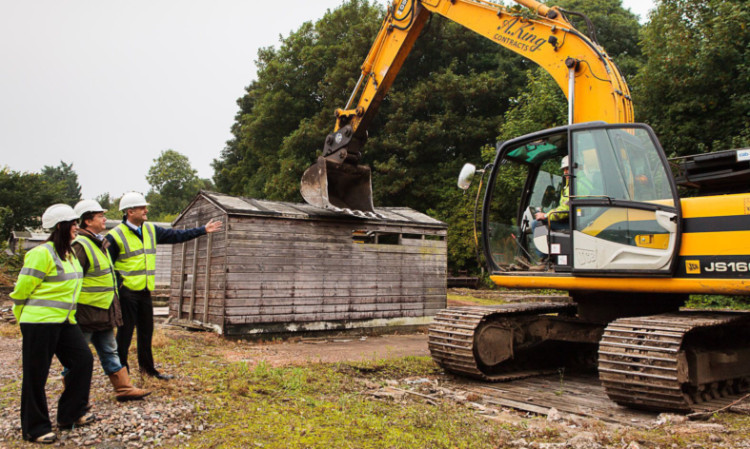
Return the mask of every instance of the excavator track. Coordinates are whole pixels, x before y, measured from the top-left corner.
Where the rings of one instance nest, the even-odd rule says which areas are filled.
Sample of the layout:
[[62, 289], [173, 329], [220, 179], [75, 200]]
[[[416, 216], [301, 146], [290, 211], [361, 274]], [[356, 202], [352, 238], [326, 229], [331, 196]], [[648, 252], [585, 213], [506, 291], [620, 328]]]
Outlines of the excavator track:
[[[501, 318], [511, 318], [532, 317], [543, 314], [560, 313], [575, 313], [575, 304], [526, 303], [490, 306], [456, 307], [442, 310], [436, 316], [428, 331], [428, 345], [433, 359], [447, 371], [460, 375], [488, 381], [507, 380], [511, 378], [508, 373], [519, 367], [513, 365], [512, 361], [502, 363], [507, 368], [499, 375], [496, 368], [490, 372], [481, 362], [480, 338], [484, 329], [483, 324], [490, 323]], [[524, 370], [510, 376], [525, 377]]]
[[[621, 318], [610, 323], [606, 328], [599, 346], [599, 377], [610, 399], [621, 405], [640, 409], [683, 412], [695, 411], [697, 405], [719, 398], [739, 394], [748, 387], [748, 351], [741, 346], [726, 348], [706, 346], [706, 342], [733, 342], [739, 344], [746, 338], [750, 315], [745, 313], [697, 312], [680, 312], [641, 317]], [[721, 362], [725, 359], [733, 359], [732, 365], [722, 369]], [[716, 371], [707, 374], [712, 368]]]

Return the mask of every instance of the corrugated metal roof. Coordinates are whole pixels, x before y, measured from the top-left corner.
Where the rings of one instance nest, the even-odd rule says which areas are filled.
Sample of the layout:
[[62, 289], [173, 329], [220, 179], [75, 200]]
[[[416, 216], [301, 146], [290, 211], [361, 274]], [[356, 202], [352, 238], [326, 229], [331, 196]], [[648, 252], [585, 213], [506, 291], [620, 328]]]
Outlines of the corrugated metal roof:
[[375, 208], [375, 212], [383, 216], [382, 220], [370, 218], [360, 218], [349, 215], [315, 207], [304, 203], [294, 203], [263, 200], [229, 195], [215, 192], [201, 191], [200, 195], [204, 196], [226, 212], [231, 215], [266, 216], [278, 216], [297, 219], [320, 218], [350, 219], [355, 220], [378, 221], [427, 225], [441, 227], [448, 227], [444, 223], [415, 210], [404, 207], [391, 207]]

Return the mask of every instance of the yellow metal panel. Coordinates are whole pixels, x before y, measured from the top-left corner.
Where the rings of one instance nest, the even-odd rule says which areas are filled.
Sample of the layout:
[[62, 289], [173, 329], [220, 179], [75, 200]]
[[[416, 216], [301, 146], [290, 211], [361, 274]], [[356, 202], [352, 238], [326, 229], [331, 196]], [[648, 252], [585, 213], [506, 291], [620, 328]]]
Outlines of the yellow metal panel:
[[680, 256], [707, 255], [717, 256], [726, 255], [735, 255], [748, 254], [748, 247], [747, 242], [750, 242], [750, 231], [727, 231], [725, 232], [709, 232], [689, 233], [683, 234], [680, 252]]
[[[603, 49], [578, 32], [560, 15], [555, 19], [539, 17], [530, 18], [509, 12], [496, 4], [479, 0], [459, 0], [451, 1], [445, 0], [434, 6], [423, 4], [429, 11], [438, 13], [539, 64], [553, 77], [566, 96], [568, 92], [568, 69], [564, 62], [569, 58], [586, 62], [579, 65], [575, 73], [575, 101], [573, 123], [601, 120], [610, 123], [633, 122], [633, 116], [629, 90], [618, 69], [605, 57], [600, 58], [597, 54], [607, 55]], [[557, 48], [549, 43], [549, 37], [557, 38]], [[519, 3], [528, 2], [515, 0]]]
[[694, 218], [720, 216], [745, 215], [750, 215], [750, 194], [744, 193], [742, 194], [709, 196], [703, 197], [685, 198], [681, 199], [683, 218]]
[[[547, 6], [534, 0], [513, 0], [532, 9], [537, 14], [512, 12], [501, 5], [483, 0], [431, 0], [416, 2], [405, 0], [394, 0], [375, 40], [362, 66], [362, 86], [356, 105], [348, 104], [345, 110], [337, 110], [336, 130], [350, 122], [356, 135], [363, 135], [382, 100], [390, 88], [418, 36], [431, 13], [439, 14], [542, 66], [553, 78], [568, 97], [568, 80], [570, 71], [565, 61], [574, 62], [574, 100], [573, 122], [577, 123], [602, 120], [611, 123], [629, 123], [633, 121], [633, 112], [629, 89], [618, 69], [607, 55], [604, 49], [576, 30], [563, 15], [550, 10]], [[556, 18], [544, 17], [549, 13]]]
[[585, 228], [581, 232], [592, 236], [596, 236], [601, 232], [618, 223], [626, 222], [651, 221], [655, 221], [655, 212], [638, 209], [633, 209], [617, 207], [612, 207], [604, 212]]
[[670, 238], [670, 234], [645, 234], [641, 235], [635, 235], [635, 242], [636, 246], [640, 247], [660, 249], [667, 249], [669, 242]]
[[588, 290], [665, 293], [712, 294], [737, 295], [750, 295], [750, 279], [708, 279], [704, 278], [688, 279], [664, 278], [599, 278], [589, 277], [529, 275], [524, 276], [512, 275], [494, 275], [490, 277], [497, 285], [508, 288], [540, 288], [566, 290]]

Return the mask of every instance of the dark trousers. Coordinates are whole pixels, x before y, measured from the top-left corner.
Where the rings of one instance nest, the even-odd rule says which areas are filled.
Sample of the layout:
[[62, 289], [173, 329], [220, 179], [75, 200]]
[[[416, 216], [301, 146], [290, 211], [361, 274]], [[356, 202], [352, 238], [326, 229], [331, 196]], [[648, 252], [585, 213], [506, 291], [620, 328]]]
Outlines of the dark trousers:
[[86, 413], [89, 396], [93, 365], [93, 356], [78, 325], [67, 323], [21, 323], [22, 341], [22, 355], [23, 373], [21, 403], [21, 421], [23, 438], [30, 441], [52, 431], [45, 389], [53, 355], [65, 366], [70, 368], [65, 384], [65, 388], [58, 402], [57, 420], [59, 424], [70, 425]]
[[151, 375], [156, 374], [152, 352], [153, 322], [153, 308], [151, 295], [149, 290], [133, 291], [121, 286], [119, 293], [123, 323], [118, 329], [116, 338], [120, 363], [130, 371], [128, 361], [128, 352], [132, 340], [134, 329], [137, 329], [137, 346], [138, 360], [141, 372]]

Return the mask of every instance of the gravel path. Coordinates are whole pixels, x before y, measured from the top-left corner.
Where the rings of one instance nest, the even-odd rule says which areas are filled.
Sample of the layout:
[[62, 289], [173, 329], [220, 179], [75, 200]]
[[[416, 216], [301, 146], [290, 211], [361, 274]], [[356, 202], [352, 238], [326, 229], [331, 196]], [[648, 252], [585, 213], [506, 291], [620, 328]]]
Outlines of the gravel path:
[[[202, 417], [196, 410], [202, 409], [197, 395], [185, 395], [173, 390], [164, 382], [134, 376], [133, 383], [153, 391], [145, 400], [120, 403], [114, 400], [111, 385], [102, 370], [96, 358], [91, 390], [91, 403], [99, 421], [89, 426], [68, 431], [56, 431], [59, 439], [52, 447], [60, 447], [137, 448], [159, 446], [180, 446], [189, 439], [191, 433], [203, 430]], [[22, 442], [20, 426], [21, 340], [13, 337], [0, 337], [0, 407], [0, 448], [21, 447], [40, 447]], [[54, 359], [47, 387], [48, 404], [53, 424], [55, 420], [58, 399], [62, 389], [61, 376], [61, 365]], [[189, 388], [192, 383], [178, 380]]]

